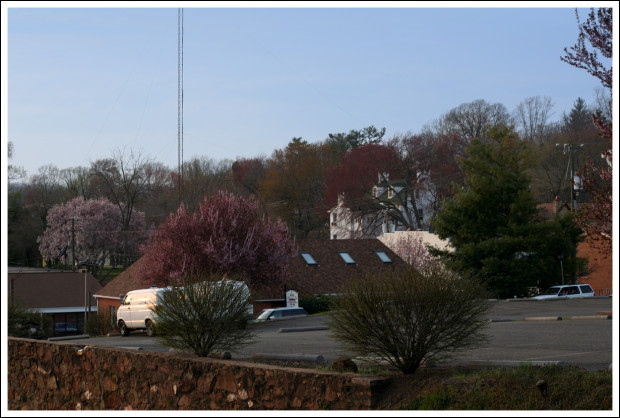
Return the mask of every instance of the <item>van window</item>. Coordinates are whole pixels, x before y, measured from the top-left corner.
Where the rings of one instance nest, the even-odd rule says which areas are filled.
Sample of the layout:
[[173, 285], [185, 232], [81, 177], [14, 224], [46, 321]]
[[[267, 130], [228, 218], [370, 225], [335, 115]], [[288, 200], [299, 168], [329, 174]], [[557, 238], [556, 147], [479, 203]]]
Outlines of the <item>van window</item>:
[[568, 294], [570, 295], [579, 294], [580, 292], [578, 287], [576, 286], [572, 286], [568, 288]]
[[127, 295], [124, 300], [123, 303], [123, 305], [130, 305], [133, 298], [133, 296], [131, 295]]
[[593, 293], [593, 290], [590, 285], [581, 285], [580, 288], [582, 293]]
[[270, 319], [275, 318], [281, 318], [282, 316], [282, 311], [273, 311], [271, 315], [270, 314]]

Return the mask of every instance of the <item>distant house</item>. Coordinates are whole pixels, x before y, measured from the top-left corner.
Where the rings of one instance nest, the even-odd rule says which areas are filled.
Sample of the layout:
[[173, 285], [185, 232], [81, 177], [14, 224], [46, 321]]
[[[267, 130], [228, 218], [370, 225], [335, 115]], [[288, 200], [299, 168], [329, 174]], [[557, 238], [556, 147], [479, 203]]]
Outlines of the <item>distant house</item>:
[[[254, 299], [254, 312], [257, 313], [264, 308], [286, 306], [285, 296], [286, 290], [296, 290], [300, 296], [338, 293], [346, 282], [364, 274], [372, 274], [407, 265], [404, 261], [378, 239], [352, 240], [318, 240], [297, 240], [298, 254], [291, 260], [288, 273], [289, 279], [280, 286], [263, 291], [258, 295], [251, 289]], [[109, 312], [112, 318], [116, 318], [116, 312], [120, 304], [120, 296], [130, 291], [150, 286], [137, 273], [139, 265], [145, 259], [141, 258], [94, 295], [100, 312]]]
[[377, 238], [380, 234], [398, 231], [412, 230], [411, 224], [407, 226], [393, 216], [394, 208], [403, 214], [403, 218], [407, 218], [407, 213], [414, 217], [411, 223], [416, 225], [420, 222], [420, 227], [415, 229], [427, 230], [433, 213], [432, 206], [432, 185], [425, 175], [421, 175], [416, 190], [408, 190], [406, 183], [401, 180], [390, 181], [386, 173], [379, 174], [377, 183], [369, 192], [369, 196], [352, 203], [346, 203], [343, 195], [338, 196], [337, 205], [328, 211], [330, 220], [330, 236], [331, 240], [344, 239]]
[[53, 319], [54, 325], [51, 336], [59, 336], [84, 333], [85, 313], [97, 312], [96, 301], [92, 295], [101, 290], [102, 286], [92, 274], [79, 271], [74, 272], [32, 268], [8, 267], [8, 293], [10, 301], [27, 308], [34, 309], [41, 313], [49, 316]]

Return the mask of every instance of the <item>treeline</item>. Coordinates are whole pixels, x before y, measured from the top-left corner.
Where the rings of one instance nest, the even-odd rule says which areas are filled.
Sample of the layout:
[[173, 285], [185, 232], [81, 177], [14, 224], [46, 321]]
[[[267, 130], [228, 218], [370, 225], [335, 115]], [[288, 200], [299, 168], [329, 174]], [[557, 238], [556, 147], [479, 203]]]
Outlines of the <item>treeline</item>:
[[[422, 190], [430, 197], [432, 210], [438, 210], [443, 200], [453, 195], [465, 177], [457, 161], [465, 157], [467, 147], [473, 138], [485, 139], [489, 127], [511, 126], [527, 144], [531, 161], [531, 190], [539, 203], [551, 202], [558, 195], [561, 202], [570, 202], [572, 182], [566, 144], [572, 146], [573, 165], [577, 171], [589, 157], [596, 161], [609, 144], [599, 136], [592, 122], [592, 114], [599, 110], [611, 120], [610, 99], [599, 91], [599, 99], [589, 107], [580, 97], [558, 122], [550, 122], [553, 105], [549, 98], [537, 96], [526, 99], [511, 113], [501, 104], [478, 100], [455, 107], [417, 133], [407, 132], [385, 138], [385, 128], [368, 127], [341, 133], [331, 133], [323, 140], [313, 142], [293, 137], [285, 148], [276, 150], [269, 156], [217, 161], [206, 156], [194, 158], [183, 163], [181, 172], [135, 152], [115, 150], [108, 158], [98, 159], [89, 166], [60, 169], [52, 164], [40, 167], [37, 173], [28, 176], [21, 168], [10, 164], [14, 144], [9, 143], [8, 238], [8, 262], [15, 265], [41, 266], [42, 260], [37, 241], [48, 226], [47, 216], [51, 208], [79, 197], [86, 200], [105, 198], [118, 208], [122, 233], [131, 233], [132, 215], [138, 211], [144, 214], [145, 228], [149, 229], [160, 224], [182, 204], [193, 211], [205, 197], [225, 190], [242, 196], [255, 195], [266, 214], [283, 219], [295, 238], [329, 238], [328, 210], [336, 204], [338, 195], [344, 192], [348, 204], [361, 207], [371, 199], [371, 189], [382, 177], [401, 180], [406, 195], [414, 201]], [[401, 225], [414, 229], [425, 228], [416, 211], [401, 216], [396, 206], [388, 209]], [[140, 256], [135, 246], [120, 259], [133, 260]], [[577, 197], [581, 202], [588, 199], [583, 192]]]

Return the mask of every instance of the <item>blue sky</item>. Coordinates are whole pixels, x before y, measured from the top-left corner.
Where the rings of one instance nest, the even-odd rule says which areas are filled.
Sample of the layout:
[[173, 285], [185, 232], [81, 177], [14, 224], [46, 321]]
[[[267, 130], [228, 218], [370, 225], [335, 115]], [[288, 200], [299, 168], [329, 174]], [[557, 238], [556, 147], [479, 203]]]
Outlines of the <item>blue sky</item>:
[[[12, 164], [24, 167], [30, 176], [46, 163], [62, 168], [90, 165], [96, 159], [110, 157], [115, 150], [135, 151], [175, 169], [178, 157], [177, 148], [178, 5], [184, 6], [183, 66], [184, 160], [203, 155], [217, 160], [270, 155], [276, 149], [284, 148], [293, 136], [312, 142], [321, 141], [329, 134], [372, 126], [386, 129], [386, 137], [409, 131], [418, 132], [455, 106], [479, 99], [504, 104], [511, 113], [520, 102], [531, 96], [548, 96], [554, 104], [552, 119], [556, 120], [569, 110], [579, 96], [592, 105], [599, 82], [592, 76], [559, 60], [564, 48], [575, 44], [578, 32], [573, 3], [561, 8], [554, 2], [538, 8], [532, 3], [511, 3], [518, 8], [445, 7], [446, 3], [432, 3], [422, 9], [409, 2], [365, 3], [337, 3], [340, 7], [316, 7], [316, 3], [219, 3], [220, 7], [205, 7], [208, 3], [155, 3], [159, 8], [145, 8], [149, 3], [128, 3], [132, 8], [93, 8], [91, 3], [55, 3], [3, 2], [3, 104], [3, 146], [7, 139], [15, 144]], [[105, 7], [111, 3], [93, 3]], [[255, 8], [238, 7], [247, 4]]]

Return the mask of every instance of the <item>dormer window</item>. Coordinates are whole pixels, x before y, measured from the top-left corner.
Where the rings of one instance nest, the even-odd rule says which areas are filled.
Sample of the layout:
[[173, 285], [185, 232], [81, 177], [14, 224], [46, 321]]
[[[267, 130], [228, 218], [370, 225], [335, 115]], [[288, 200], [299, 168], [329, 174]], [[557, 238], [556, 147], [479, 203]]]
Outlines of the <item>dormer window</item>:
[[343, 260], [344, 260], [347, 265], [354, 265], [356, 264], [352, 257], [346, 252], [339, 252], [339, 254]]
[[390, 187], [388, 190], [388, 199], [389, 199], [393, 198], [394, 192], [393, 188]]
[[318, 264], [315, 259], [310, 255], [312, 254], [305, 252], [300, 253], [300, 254], [305, 261], [307, 265], [314, 266], [318, 265]]

